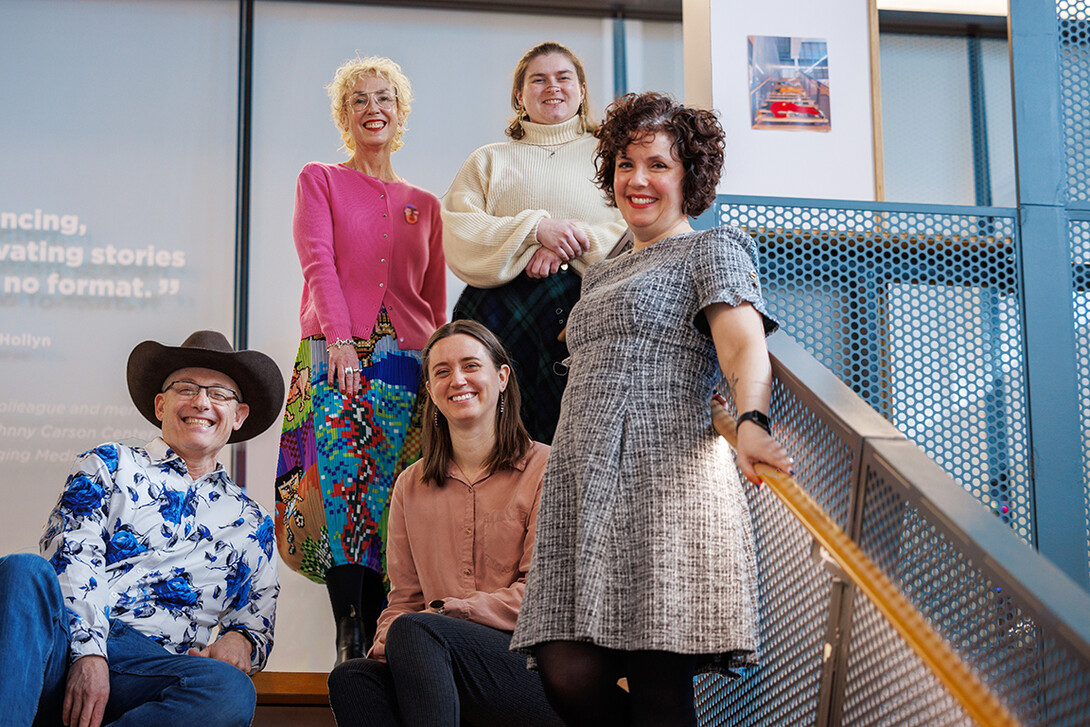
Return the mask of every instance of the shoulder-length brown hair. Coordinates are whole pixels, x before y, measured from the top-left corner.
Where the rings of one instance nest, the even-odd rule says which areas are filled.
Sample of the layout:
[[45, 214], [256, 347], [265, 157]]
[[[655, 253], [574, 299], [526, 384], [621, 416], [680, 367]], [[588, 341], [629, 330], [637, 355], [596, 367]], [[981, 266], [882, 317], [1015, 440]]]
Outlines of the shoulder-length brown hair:
[[590, 103], [585, 71], [582, 62], [568, 47], [556, 41], [545, 41], [528, 50], [519, 61], [515, 68], [510, 100], [511, 106], [516, 115], [505, 131], [507, 136], [517, 141], [525, 137], [525, 131], [522, 126], [522, 122], [530, 119], [518, 100], [518, 95], [522, 89], [529, 64], [538, 57], [556, 53], [567, 57], [575, 68], [578, 80], [583, 90], [583, 98], [578, 111], [585, 130], [593, 132], [599, 127], [590, 117]]
[[616, 160], [629, 144], [648, 134], [667, 132], [673, 139], [673, 152], [684, 167], [682, 211], [690, 217], [696, 217], [708, 209], [714, 202], [724, 160], [725, 139], [723, 130], [714, 112], [685, 106], [662, 94], [650, 92], [640, 94], [630, 93], [620, 98], [607, 109], [606, 119], [595, 134], [599, 141], [595, 156], [597, 172], [595, 180], [604, 193], [610, 205], [616, 207], [613, 185]]
[[[510, 371], [505, 389], [501, 395], [502, 406], [498, 406], [496, 412], [496, 440], [494, 449], [486, 464], [491, 472], [511, 468], [520, 462], [530, 448], [531, 438], [521, 419], [521, 396], [513, 365], [507, 353], [497, 337], [485, 326], [473, 320], [458, 320], [442, 325], [429, 339], [422, 353], [423, 376], [430, 381], [430, 353], [435, 344], [442, 339], [459, 334], [470, 336], [482, 343], [496, 369], [506, 364]], [[422, 481], [442, 486], [453, 457], [453, 449], [447, 420], [429, 396], [425, 399], [423, 430], [423, 464]]]

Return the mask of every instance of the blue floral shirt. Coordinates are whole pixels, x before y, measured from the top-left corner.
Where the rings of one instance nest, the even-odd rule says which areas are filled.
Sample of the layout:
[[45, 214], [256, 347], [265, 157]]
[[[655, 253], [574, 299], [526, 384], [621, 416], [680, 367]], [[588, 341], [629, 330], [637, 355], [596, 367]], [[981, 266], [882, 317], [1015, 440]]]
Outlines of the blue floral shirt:
[[263, 668], [272, 647], [275, 603], [279, 590], [273, 520], [259, 503], [249, 499], [218, 464], [215, 471], [193, 481], [184, 462], [160, 437], [140, 449], [110, 442], [79, 456], [40, 541], [41, 552], [55, 567], [69, 614], [72, 660], [87, 655], [105, 655], [110, 619], [120, 619], [175, 654], [206, 646], [217, 622], [223, 631], [238, 630], [252, 642], [252, 668]]

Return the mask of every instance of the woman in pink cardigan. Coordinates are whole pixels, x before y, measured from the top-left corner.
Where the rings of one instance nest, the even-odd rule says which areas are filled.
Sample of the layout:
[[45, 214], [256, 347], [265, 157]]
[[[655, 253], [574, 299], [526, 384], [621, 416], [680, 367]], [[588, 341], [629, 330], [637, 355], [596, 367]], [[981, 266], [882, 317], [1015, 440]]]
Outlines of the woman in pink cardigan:
[[460, 320], [442, 326], [427, 344], [423, 356], [429, 401], [425, 410], [424, 457], [399, 476], [390, 505], [388, 555], [391, 590], [369, 658], [351, 660], [336, 667], [329, 676], [329, 697], [339, 727], [457, 727], [461, 724], [536, 727], [559, 727], [563, 725], [546, 700], [539, 675], [526, 669], [525, 658], [508, 649], [522, 600], [534, 541], [541, 482], [550, 447], [531, 440], [520, 418], [520, 395], [511, 362], [496, 336], [476, 321]]
[[344, 63], [328, 87], [333, 118], [352, 157], [341, 164], [308, 163], [299, 174], [292, 230], [305, 281], [300, 312], [301, 336], [284, 418], [276, 480], [278, 545], [283, 561], [303, 575], [327, 586], [337, 629], [337, 662], [363, 655], [370, 646], [384, 598], [383, 549], [389, 493], [398, 473], [420, 455], [420, 352], [432, 332], [445, 321], [446, 297], [439, 203], [435, 196], [400, 179], [392, 169], [391, 154], [401, 147], [411, 100], [411, 85], [395, 62], [374, 56]]

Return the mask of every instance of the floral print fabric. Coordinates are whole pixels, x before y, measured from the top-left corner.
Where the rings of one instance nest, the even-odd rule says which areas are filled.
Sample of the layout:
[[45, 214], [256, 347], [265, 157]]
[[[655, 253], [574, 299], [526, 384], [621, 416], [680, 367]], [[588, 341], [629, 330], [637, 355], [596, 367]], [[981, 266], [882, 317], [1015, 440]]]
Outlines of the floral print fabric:
[[79, 456], [41, 537], [41, 551], [56, 570], [68, 610], [72, 660], [92, 654], [105, 656], [110, 620], [121, 620], [176, 654], [206, 646], [218, 622], [222, 631], [238, 630], [253, 643], [252, 667], [263, 667], [272, 645], [275, 601], [279, 591], [273, 519], [260, 505], [246, 496], [221, 467], [193, 482], [183, 461], [160, 437], [140, 448], [110, 442]]

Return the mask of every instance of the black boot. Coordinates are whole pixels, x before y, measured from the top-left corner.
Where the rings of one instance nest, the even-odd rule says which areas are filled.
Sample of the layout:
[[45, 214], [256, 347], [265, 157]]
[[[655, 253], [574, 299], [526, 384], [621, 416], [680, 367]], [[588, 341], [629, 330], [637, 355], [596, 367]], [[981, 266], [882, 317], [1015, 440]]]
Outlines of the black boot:
[[362, 608], [361, 596], [365, 574], [370, 571], [366, 567], [359, 565], [344, 565], [331, 568], [325, 574], [326, 584], [336, 625], [336, 665], [348, 660], [365, 656], [370, 644], [364, 645], [362, 621], [360, 617]]
[[347, 660], [364, 657], [369, 649], [369, 643], [366, 647], [364, 643], [361, 619], [354, 615], [354, 608], [351, 615], [343, 617], [337, 620], [336, 625], [337, 634], [336, 638], [337, 656], [335, 665], [339, 665]]
[[363, 637], [365, 652], [370, 650], [373, 643], [377, 627], [377, 620], [386, 604], [386, 591], [382, 575], [368, 568], [364, 572], [361, 595], [362, 610], [361, 614]]

